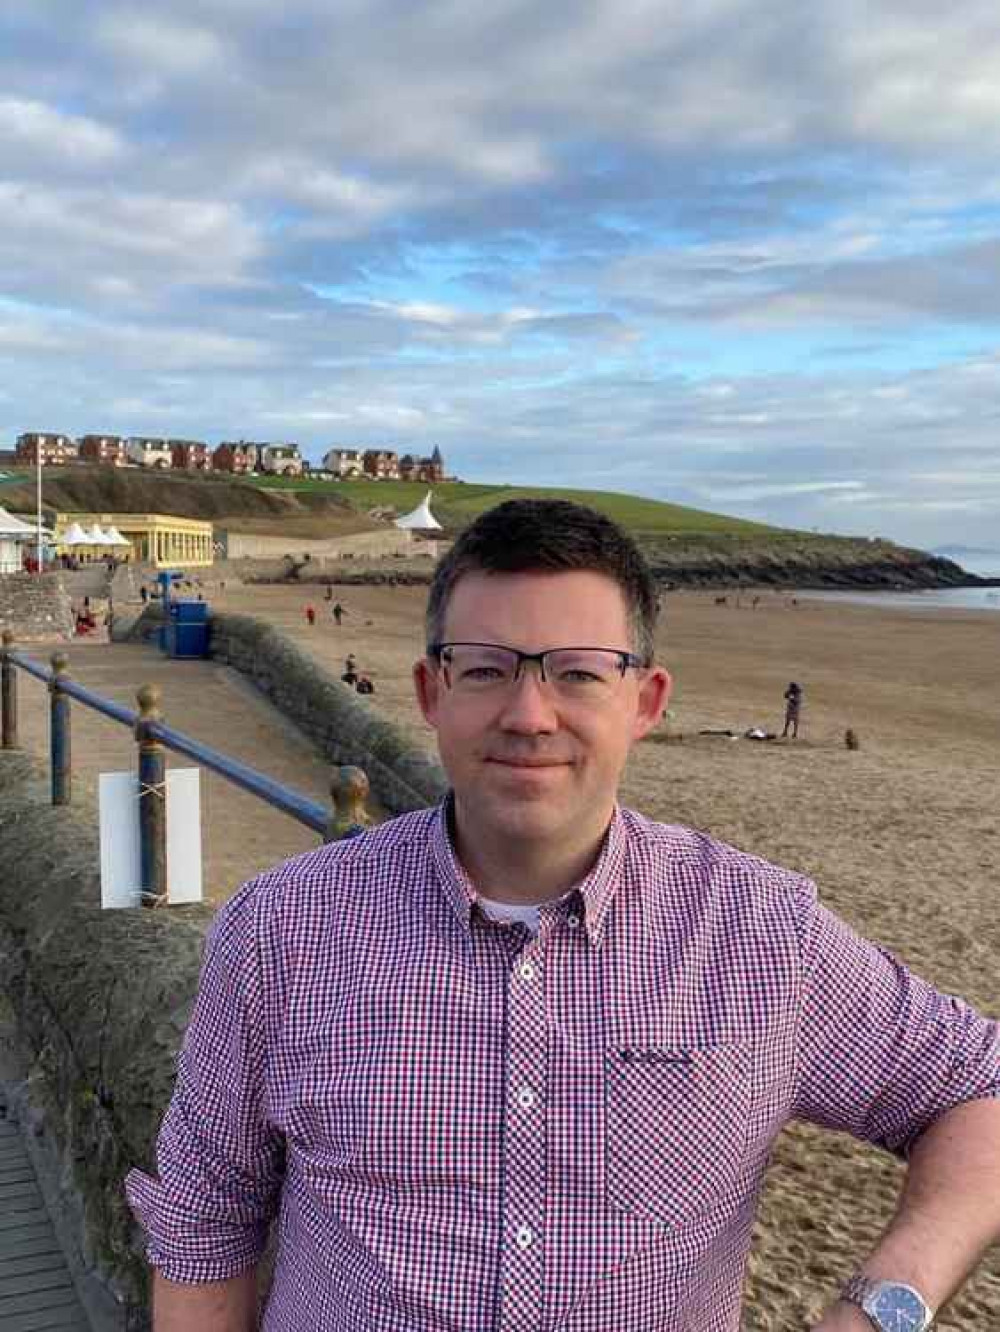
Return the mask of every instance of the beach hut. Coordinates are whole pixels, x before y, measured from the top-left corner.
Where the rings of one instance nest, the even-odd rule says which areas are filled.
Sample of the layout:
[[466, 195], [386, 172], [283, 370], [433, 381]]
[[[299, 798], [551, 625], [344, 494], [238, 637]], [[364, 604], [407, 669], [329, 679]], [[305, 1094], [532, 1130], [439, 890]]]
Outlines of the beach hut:
[[442, 526], [433, 515], [430, 509], [430, 503], [432, 492], [428, 491], [422, 503], [409, 513], [395, 520], [395, 526], [403, 530], [420, 531], [442, 531]]
[[37, 540], [36, 529], [0, 507], [0, 574], [21, 572], [23, 568], [23, 547], [28, 544], [35, 544]]

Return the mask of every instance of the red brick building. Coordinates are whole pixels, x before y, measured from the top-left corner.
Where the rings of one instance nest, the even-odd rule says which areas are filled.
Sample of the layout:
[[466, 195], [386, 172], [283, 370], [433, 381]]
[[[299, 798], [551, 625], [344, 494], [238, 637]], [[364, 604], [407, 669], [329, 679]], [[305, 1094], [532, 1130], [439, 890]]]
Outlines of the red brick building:
[[258, 458], [258, 450], [255, 444], [241, 441], [237, 442], [223, 442], [216, 447], [212, 455], [214, 470], [238, 474], [250, 473], [255, 470]]
[[444, 480], [444, 464], [440, 450], [436, 447], [430, 457], [417, 457], [407, 454], [399, 460], [398, 471], [399, 479], [435, 483]]
[[122, 437], [88, 434], [79, 438], [79, 455], [81, 460], [106, 465], [125, 466], [128, 461], [125, 441]]
[[362, 462], [365, 475], [378, 479], [399, 479], [400, 473], [398, 456], [394, 451], [373, 449], [364, 451]]
[[177, 469], [208, 471], [213, 469], [213, 459], [212, 452], [207, 444], [197, 441], [173, 439], [168, 441], [171, 448], [173, 467]]
[[65, 435], [55, 433], [27, 432], [20, 435], [16, 442], [16, 454], [19, 461], [35, 464], [40, 460], [42, 465], [63, 465], [78, 458], [78, 447], [76, 441]]

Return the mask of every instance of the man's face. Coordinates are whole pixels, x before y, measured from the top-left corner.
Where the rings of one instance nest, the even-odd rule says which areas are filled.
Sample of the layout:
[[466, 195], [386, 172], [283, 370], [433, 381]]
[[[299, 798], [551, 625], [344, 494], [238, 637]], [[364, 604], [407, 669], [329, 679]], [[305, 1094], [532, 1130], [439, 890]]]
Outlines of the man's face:
[[[629, 669], [600, 703], [562, 696], [553, 686], [540, 680], [536, 664], [526, 665], [516, 683], [469, 694], [450, 686], [437, 664], [423, 658], [414, 668], [418, 700], [427, 722], [436, 729], [441, 757], [454, 789], [461, 834], [467, 838], [516, 838], [536, 843], [547, 853], [570, 850], [604, 834], [631, 743], [648, 733], [661, 716], [669, 694], [669, 678], [663, 669]], [[633, 652], [625, 602], [619, 587], [605, 575], [588, 572], [468, 574], [457, 583], [446, 610], [444, 641], [497, 644], [531, 653], [563, 647], [598, 647]]]

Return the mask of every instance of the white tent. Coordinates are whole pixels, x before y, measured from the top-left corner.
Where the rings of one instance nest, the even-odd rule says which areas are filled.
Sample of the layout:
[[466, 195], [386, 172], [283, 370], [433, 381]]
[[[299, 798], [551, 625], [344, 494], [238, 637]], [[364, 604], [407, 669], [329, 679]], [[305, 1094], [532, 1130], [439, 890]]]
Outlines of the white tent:
[[442, 526], [434, 517], [430, 509], [431, 491], [428, 491], [422, 503], [408, 514], [402, 516], [395, 520], [395, 526], [400, 529], [421, 531], [442, 530]]
[[87, 540], [87, 544], [93, 546], [106, 546], [112, 544], [107, 537], [98, 524], [94, 523], [90, 529], [85, 529], [84, 534]]
[[56, 544], [60, 546], [74, 546], [91, 544], [89, 539], [82, 528], [78, 523], [73, 522], [57, 540]]
[[128, 547], [132, 544], [125, 538], [122, 535], [114, 525], [105, 530], [105, 537], [109, 545], [124, 547]]
[[36, 528], [0, 507], [0, 535], [8, 537], [16, 537], [21, 536], [27, 540], [34, 539], [36, 535]]

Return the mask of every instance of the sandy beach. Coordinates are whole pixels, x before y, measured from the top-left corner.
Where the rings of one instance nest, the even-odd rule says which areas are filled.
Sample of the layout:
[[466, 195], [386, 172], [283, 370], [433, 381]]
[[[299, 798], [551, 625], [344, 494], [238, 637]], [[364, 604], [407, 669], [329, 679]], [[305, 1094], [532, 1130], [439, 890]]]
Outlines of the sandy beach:
[[[894, 611], [765, 595], [757, 608], [716, 605], [712, 593], [669, 594], [659, 634], [659, 653], [677, 682], [669, 726], [639, 746], [631, 761], [623, 791], [625, 802], [660, 820], [689, 824], [815, 878], [826, 903], [940, 987], [966, 996], [992, 1015], [1000, 1012], [998, 892], [1000, 856], [997, 809], [1000, 792], [1000, 690], [997, 686], [1000, 614]], [[745, 1325], [749, 1332], [791, 1332], [817, 1316], [828, 1295], [864, 1255], [889, 1217], [900, 1170], [894, 1161], [845, 1139], [798, 1126], [784, 1135], [775, 1154], [751, 1264]], [[261, 587], [227, 590], [222, 605], [266, 615], [337, 669], [349, 650], [376, 681], [375, 702], [426, 747], [433, 744], [412, 702], [408, 672], [420, 640], [424, 588], [334, 588], [347, 613], [338, 630], [317, 590]], [[1000, 1253], [993, 1255], [939, 1325], [950, 1330], [1000, 1328]], [[784, 687], [791, 678], [803, 683], [805, 696], [799, 741], [768, 743], [700, 736], [702, 728], [781, 730]], [[848, 726], [857, 731], [862, 747], [852, 753], [842, 743]], [[318, 626], [309, 631], [302, 613], [307, 602], [318, 608]]]
[[[996, 906], [1000, 861], [997, 809], [1000, 792], [1000, 691], [997, 687], [1000, 613], [894, 611], [766, 594], [758, 607], [716, 604], [712, 593], [690, 592], [667, 596], [658, 651], [677, 681], [668, 725], [636, 748], [624, 783], [624, 801], [659, 820], [688, 824], [814, 877], [827, 904], [943, 989], [965, 995], [990, 1014], [1000, 1013], [1000, 925]], [[784, 1135], [775, 1153], [751, 1263], [744, 1327], [750, 1332], [800, 1332], [871, 1246], [889, 1216], [900, 1172], [894, 1161], [845, 1139], [798, 1126]], [[373, 703], [407, 729], [417, 745], [434, 747], [412, 699], [410, 666], [421, 645], [425, 588], [337, 587], [333, 592], [347, 612], [336, 628], [320, 587], [230, 587], [210, 598], [218, 608], [265, 616], [338, 673], [349, 651], [376, 683]], [[168, 716], [175, 724], [318, 797], [326, 786], [326, 767], [244, 681], [212, 663], [167, 663], [150, 648], [110, 648], [100, 674], [124, 701], [153, 668], [164, 685]], [[208, 882], [220, 898], [260, 867], [314, 844], [317, 838], [244, 798], [233, 799], [209, 778], [205, 811]], [[939, 1325], [946, 1329], [1000, 1329], [1000, 1259], [995, 1253]], [[794, 678], [805, 688], [800, 740], [759, 743], [698, 734], [704, 729], [781, 731], [784, 687]], [[74, 748], [83, 771], [119, 758], [82, 717]], [[41, 752], [45, 744], [44, 693], [23, 688], [25, 742]], [[846, 750], [842, 737], [849, 726], [860, 736], [860, 750]], [[131, 743], [123, 731], [114, 741], [127, 765]], [[74, 650], [81, 671], [100, 649]], [[317, 626], [309, 628], [304, 612], [309, 603], [317, 610]]]

